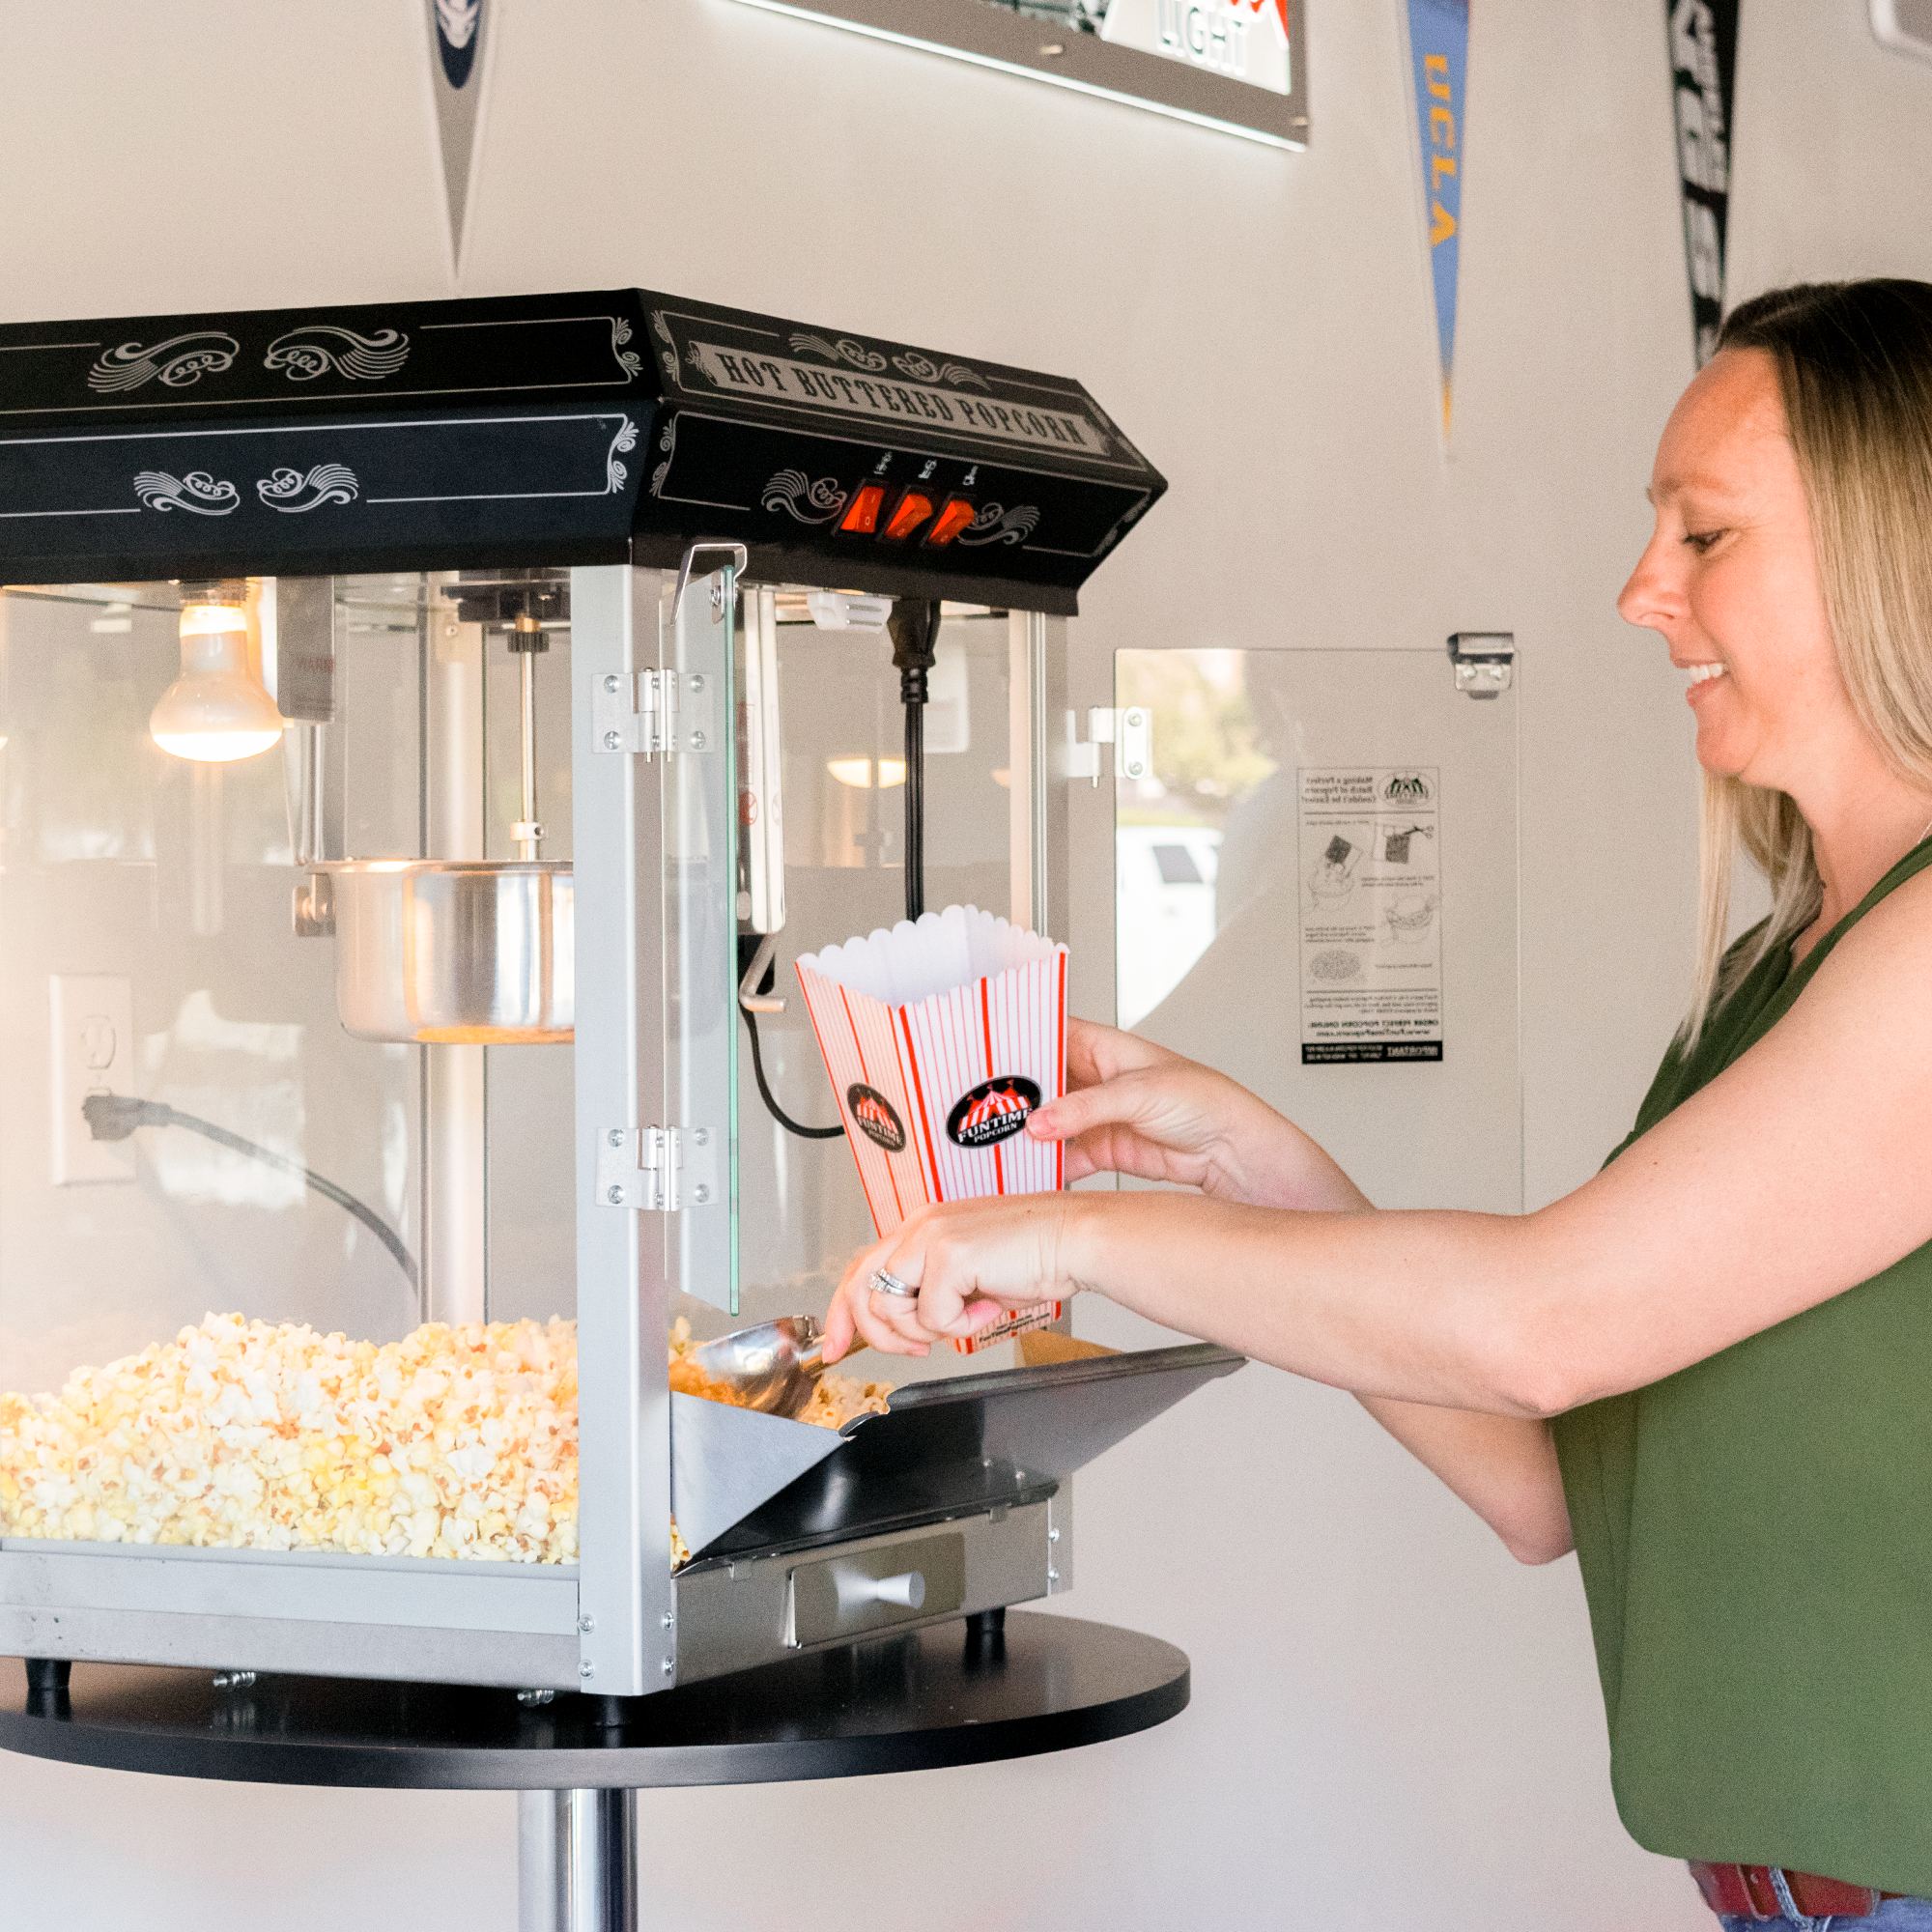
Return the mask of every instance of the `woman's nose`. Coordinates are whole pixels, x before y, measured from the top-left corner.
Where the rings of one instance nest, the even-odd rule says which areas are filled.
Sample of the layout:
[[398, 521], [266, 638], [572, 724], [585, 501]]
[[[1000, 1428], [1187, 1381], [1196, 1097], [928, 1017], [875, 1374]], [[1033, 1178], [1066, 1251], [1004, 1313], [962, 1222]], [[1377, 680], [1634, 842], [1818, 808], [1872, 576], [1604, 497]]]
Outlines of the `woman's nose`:
[[1630, 624], [1660, 631], [1681, 609], [1682, 597], [1670, 580], [1661, 550], [1661, 534], [1650, 541], [1618, 597], [1616, 607], [1620, 615]]

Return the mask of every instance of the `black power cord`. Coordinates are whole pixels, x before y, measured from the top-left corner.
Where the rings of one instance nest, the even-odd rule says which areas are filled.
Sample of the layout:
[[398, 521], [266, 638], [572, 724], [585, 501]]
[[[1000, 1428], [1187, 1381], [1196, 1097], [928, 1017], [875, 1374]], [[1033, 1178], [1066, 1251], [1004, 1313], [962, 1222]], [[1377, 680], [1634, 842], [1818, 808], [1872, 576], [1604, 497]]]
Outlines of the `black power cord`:
[[[822, 1128], [810, 1127], [791, 1120], [773, 1095], [762, 1063], [761, 1044], [754, 1010], [745, 1003], [745, 985], [756, 963], [760, 949], [772, 945], [770, 936], [749, 934], [739, 936], [740, 996], [739, 1009], [749, 1030], [754, 1077], [761, 1099], [777, 1123], [794, 1135], [807, 1140], [828, 1140], [840, 1137], [844, 1131], [842, 1124]], [[775, 984], [776, 963], [768, 954], [762, 977], [751, 991], [757, 996], [770, 995]]]
[[935, 665], [935, 644], [941, 619], [941, 607], [937, 601], [898, 601], [887, 623], [893, 645], [893, 663], [900, 671], [900, 695], [905, 713], [905, 773], [904, 783], [905, 845], [904, 860], [906, 918], [916, 923], [924, 910], [923, 826], [923, 711], [928, 696], [927, 674]]
[[759, 1034], [755, 1016], [750, 1009], [740, 1006], [749, 1032], [754, 1076], [759, 1094], [767, 1109], [778, 1123], [793, 1135], [806, 1140], [829, 1140], [843, 1137], [845, 1130], [841, 1122], [825, 1128], [807, 1126], [791, 1119], [778, 1103], [769, 1086], [762, 1063]]
[[127, 1139], [135, 1129], [148, 1126], [179, 1126], [246, 1156], [303, 1179], [308, 1187], [339, 1206], [375, 1234], [402, 1268], [413, 1292], [419, 1287], [417, 1265], [393, 1229], [355, 1196], [302, 1165], [215, 1124], [179, 1112], [166, 1104], [124, 1096], [99, 1094], [86, 1096], [82, 1108], [93, 1140], [110, 1142]]

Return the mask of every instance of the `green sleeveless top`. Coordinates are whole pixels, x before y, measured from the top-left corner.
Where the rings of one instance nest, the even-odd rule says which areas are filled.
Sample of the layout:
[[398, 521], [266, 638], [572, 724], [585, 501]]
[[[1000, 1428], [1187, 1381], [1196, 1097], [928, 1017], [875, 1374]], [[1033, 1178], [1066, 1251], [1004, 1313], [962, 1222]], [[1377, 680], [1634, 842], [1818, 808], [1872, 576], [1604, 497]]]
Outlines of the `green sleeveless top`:
[[[1617, 1807], [1632, 1836], [1650, 1850], [1685, 1859], [1773, 1864], [1904, 1892], [1932, 1894], [1932, 1242], [1860, 1286], [1654, 1384], [1565, 1413], [1553, 1425], [1607, 1710]], [[1833, 947], [1870, 907], [1932, 861], [1930, 842], [1917, 847], [1794, 968], [1788, 947], [1776, 949], [1728, 996], [1688, 1059], [1666, 1056], [1623, 1150], [1731, 1064], [1787, 1012]]]

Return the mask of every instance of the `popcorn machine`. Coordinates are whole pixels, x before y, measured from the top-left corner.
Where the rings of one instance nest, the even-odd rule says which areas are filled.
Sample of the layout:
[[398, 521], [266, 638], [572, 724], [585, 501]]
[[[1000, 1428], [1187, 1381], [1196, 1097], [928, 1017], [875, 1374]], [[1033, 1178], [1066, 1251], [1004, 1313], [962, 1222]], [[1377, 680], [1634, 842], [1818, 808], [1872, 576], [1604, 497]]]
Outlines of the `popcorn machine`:
[[115, 1660], [637, 1696], [752, 1664], [1053, 1594], [1071, 1582], [1071, 1471], [1237, 1358], [1208, 1347], [984, 1369], [955, 1358], [895, 1393], [825, 1389], [825, 1427], [673, 1391], [673, 1352], [818, 1306], [872, 1226], [844, 1129], [855, 1101], [827, 1085], [791, 962], [923, 907], [969, 902], [1040, 934], [1065, 930], [1063, 624], [1081, 583], [1165, 486], [1078, 383], [632, 290], [558, 297], [9, 327], [0, 340], [0, 1650], [42, 1661]]

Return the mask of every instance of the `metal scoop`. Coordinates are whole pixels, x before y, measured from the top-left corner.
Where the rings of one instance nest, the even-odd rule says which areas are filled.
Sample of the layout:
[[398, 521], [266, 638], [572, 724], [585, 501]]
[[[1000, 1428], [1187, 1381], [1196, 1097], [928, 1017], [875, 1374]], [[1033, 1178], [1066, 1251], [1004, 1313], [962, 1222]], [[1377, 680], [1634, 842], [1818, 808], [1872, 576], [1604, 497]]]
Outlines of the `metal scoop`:
[[810, 1402], [824, 1365], [822, 1328], [816, 1318], [804, 1316], [769, 1321], [691, 1349], [686, 1357], [706, 1377], [731, 1389], [746, 1407], [782, 1417], [796, 1417]]

